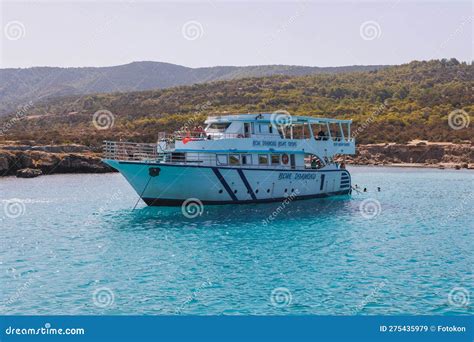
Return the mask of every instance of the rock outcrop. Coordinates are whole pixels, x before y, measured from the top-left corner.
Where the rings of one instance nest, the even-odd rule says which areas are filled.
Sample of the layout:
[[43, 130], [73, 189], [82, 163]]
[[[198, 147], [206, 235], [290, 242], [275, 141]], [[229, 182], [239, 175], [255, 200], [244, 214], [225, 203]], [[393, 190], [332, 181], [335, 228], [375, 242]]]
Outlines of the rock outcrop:
[[[56, 150], [53, 145], [46, 148], [37, 148], [26, 150], [22, 144], [19, 148], [15, 149], [16, 145], [0, 146], [0, 176], [17, 175], [17, 172], [24, 169], [35, 169], [40, 170], [42, 174], [67, 173], [97, 173], [114, 172], [115, 170], [102, 162], [98, 154], [92, 152], [81, 147], [81, 153], [70, 153], [64, 152], [68, 148], [60, 147]], [[29, 175], [29, 170], [24, 172]]]
[[402, 164], [415, 166], [436, 167], [459, 168], [470, 168], [474, 167], [474, 147], [470, 144], [438, 143], [432, 143], [420, 141], [407, 144], [398, 144], [394, 143], [361, 145], [357, 145], [357, 154], [354, 156], [337, 157], [338, 162], [344, 160], [347, 164], [360, 165], [391, 165], [395, 166]]
[[40, 169], [24, 168], [26, 169], [21, 169], [16, 172], [16, 177], [21, 178], [33, 178], [42, 175], [42, 171]]

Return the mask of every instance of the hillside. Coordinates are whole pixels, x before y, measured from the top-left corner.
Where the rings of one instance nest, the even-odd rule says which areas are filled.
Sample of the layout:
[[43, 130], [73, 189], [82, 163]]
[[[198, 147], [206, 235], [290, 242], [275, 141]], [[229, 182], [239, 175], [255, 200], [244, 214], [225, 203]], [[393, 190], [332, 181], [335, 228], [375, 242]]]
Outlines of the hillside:
[[[278, 110], [287, 110], [292, 114], [354, 119], [354, 131], [359, 143], [371, 143], [392, 142], [405, 143], [415, 138], [433, 141], [459, 142], [463, 140], [472, 140], [474, 136], [472, 125], [456, 130], [448, 126], [448, 115], [455, 109], [465, 110], [467, 120], [474, 113], [474, 66], [452, 60], [416, 62], [375, 71], [303, 76], [277, 76], [221, 81], [159, 90], [67, 97], [34, 104], [27, 112], [29, 116], [7, 127], [6, 123], [12, 122], [11, 116], [0, 122], [0, 127], [6, 127], [4, 140], [33, 140], [37, 143], [80, 143], [88, 145], [99, 145], [103, 139], [119, 139], [141, 141], [155, 141], [159, 131], [171, 131], [191, 122], [191, 126], [203, 119], [210, 113], [272, 112]], [[107, 130], [97, 130], [92, 123], [93, 114], [102, 108], [114, 113], [114, 126]]]
[[280, 75], [299, 76], [312, 74], [375, 70], [384, 66], [351, 66], [322, 68], [318, 67], [293, 66], [283, 65], [245, 66], [246, 67], [223, 66], [200, 68], [190, 68], [174, 64], [158, 62], [135, 62], [130, 64], [108, 67], [93, 67], [73, 68], [39, 67], [20, 69], [0, 69], [0, 116], [14, 109], [16, 105], [26, 103], [30, 100], [34, 102], [60, 96], [133, 91], [157, 89], [222, 80], [226, 80], [250, 77], [262, 77], [274, 75]]

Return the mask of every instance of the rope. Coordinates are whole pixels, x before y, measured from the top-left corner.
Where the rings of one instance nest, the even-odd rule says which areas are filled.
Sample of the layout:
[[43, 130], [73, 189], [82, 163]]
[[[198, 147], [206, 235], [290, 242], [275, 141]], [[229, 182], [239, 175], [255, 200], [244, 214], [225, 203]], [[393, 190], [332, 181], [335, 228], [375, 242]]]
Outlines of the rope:
[[135, 205], [132, 210], [136, 210], [135, 209], [143, 195], [145, 191], [148, 186], [150, 181], [152, 178], [152, 176], [150, 176], [146, 184], [137, 201]]

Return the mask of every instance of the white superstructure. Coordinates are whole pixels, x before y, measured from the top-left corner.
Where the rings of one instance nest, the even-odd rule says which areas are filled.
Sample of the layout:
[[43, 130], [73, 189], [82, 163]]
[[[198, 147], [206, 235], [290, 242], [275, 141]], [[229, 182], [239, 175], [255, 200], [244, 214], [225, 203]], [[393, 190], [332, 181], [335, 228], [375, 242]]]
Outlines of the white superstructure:
[[203, 128], [197, 127], [191, 130], [185, 128], [168, 137], [162, 133], [157, 144], [145, 144], [114, 142], [105, 142], [105, 162], [120, 171], [148, 205], [180, 205], [188, 199], [195, 199], [208, 204], [245, 203], [279, 201], [291, 196], [295, 199], [300, 199], [347, 194], [352, 190], [349, 172], [332, 160], [336, 154], [355, 154], [355, 141], [350, 136], [351, 120], [341, 120], [294, 116], [284, 113], [261, 113], [208, 117]]

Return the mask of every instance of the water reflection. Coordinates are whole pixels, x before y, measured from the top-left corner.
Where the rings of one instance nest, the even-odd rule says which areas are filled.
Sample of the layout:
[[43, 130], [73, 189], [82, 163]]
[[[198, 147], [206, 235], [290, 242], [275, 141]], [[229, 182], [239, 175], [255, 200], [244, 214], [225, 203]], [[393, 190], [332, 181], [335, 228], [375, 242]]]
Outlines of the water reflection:
[[104, 223], [109, 222], [114, 228], [132, 230], [164, 228], [197, 227], [220, 227], [267, 226], [289, 220], [308, 221], [313, 222], [316, 217], [321, 221], [328, 217], [345, 216], [353, 212], [354, 208], [353, 202], [350, 196], [340, 196], [331, 198], [293, 201], [285, 205], [279, 202], [264, 204], [232, 205], [205, 205], [201, 214], [193, 218], [187, 218], [182, 212], [181, 207], [144, 207], [133, 210], [120, 210], [112, 211], [104, 215]]

